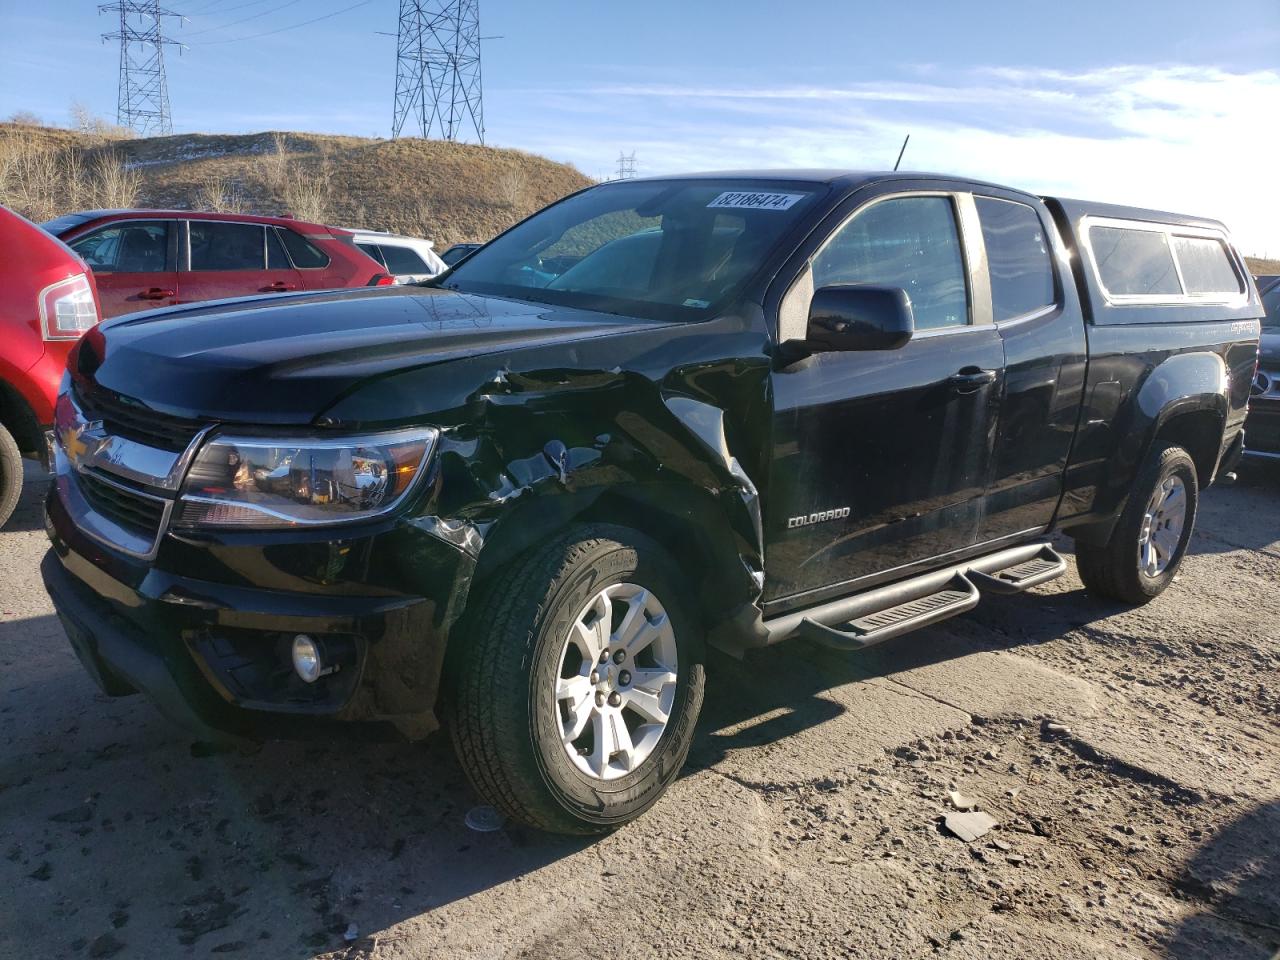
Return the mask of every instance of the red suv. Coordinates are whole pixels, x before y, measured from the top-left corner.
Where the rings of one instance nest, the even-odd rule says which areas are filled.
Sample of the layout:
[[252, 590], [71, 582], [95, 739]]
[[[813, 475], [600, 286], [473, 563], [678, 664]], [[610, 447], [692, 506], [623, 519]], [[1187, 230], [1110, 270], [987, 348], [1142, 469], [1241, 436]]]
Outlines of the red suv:
[[63, 240], [85, 260], [95, 273], [105, 317], [173, 304], [275, 292], [367, 286], [393, 282], [378, 263], [356, 248], [348, 231], [292, 219], [229, 214], [154, 210], [99, 210], [69, 214], [44, 223], [43, 228]]
[[23, 480], [22, 456], [45, 458], [44, 431], [52, 425], [55, 400], [70, 350], [83, 332], [97, 323], [101, 316], [95, 280], [87, 265], [66, 246], [20, 216], [0, 206], [0, 320], [0, 525], [7, 521], [17, 503]]

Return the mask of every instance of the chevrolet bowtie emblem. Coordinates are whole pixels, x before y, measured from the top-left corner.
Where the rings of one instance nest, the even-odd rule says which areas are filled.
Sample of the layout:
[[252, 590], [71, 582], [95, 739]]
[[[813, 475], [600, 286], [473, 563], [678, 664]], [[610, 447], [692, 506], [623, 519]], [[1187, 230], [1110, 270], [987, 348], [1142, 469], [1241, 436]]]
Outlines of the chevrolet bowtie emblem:
[[79, 466], [81, 461], [88, 452], [89, 446], [83, 438], [86, 432], [92, 432], [100, 430], [102, 426], [100, 421], [80, 423], [63, 435], [63, 446], [67, 457], [73, 465]]

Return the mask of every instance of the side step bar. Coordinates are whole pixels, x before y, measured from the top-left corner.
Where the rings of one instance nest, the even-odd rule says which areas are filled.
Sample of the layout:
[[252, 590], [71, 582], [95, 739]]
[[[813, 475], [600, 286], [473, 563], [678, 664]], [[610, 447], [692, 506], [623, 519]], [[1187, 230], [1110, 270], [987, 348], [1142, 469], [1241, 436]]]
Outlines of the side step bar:
[[1066, 568], [1066, 561], [1047, 543], [1036, 556], [1024, 562], [993, 573], [986, 573], [976, 569], [969, 571], [969, 577], [980, 590], [1001, 594], [1014, 594], [1062, 575]]
[[860, 649], [940, 621], [974, 608], [980, 600], [980, 594], [976, 586], [964, 574], [958, 573], [942, 589], [921, 598], [907, 601], [877, 612], [866, 615], [839, 626], [828, 626], [807, 618], [801, 622], [798, 633], [819, 643], [840, 649]]
[[797, 634], [833, 648], [849, 650], [861, 649], [970, 610], [978, 603], [982, 591], [1003, 594], [1016, 593], [1059, 576], [1066, 570], [1066, 561], [1047, 544], [1037, 543], [1010, 548], [944, 569], [764, 621], [770, 645]]

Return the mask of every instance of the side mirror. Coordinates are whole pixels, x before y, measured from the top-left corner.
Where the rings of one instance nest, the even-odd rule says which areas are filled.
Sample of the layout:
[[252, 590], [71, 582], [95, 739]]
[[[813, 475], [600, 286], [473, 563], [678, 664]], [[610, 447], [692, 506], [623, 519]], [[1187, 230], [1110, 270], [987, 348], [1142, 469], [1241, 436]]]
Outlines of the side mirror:
[[848, 284], [822, 287], [815, 292], [810, 305], [807, 330], [806, 345], [813, 351], [862, 351], [899, 349], [911, 340], [914, 330], [914, 320], [910, 300], [905, 290], [899, 287]]

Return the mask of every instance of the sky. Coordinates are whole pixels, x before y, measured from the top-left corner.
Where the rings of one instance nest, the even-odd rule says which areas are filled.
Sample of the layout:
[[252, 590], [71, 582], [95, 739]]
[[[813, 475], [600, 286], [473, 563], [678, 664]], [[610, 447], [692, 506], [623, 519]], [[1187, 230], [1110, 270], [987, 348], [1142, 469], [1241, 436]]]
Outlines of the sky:
[[[641, 176], [711, 169], [794, 167], [889, 168], [909, 132], [904, 168], [973, 176], [1043, 193], [1175, 210], [1224, 220], [1246, 254], [1280, 257], [1280, 0], [1017, 0], [813, 0], [806, 2], [622, 0], [482, 0], [485, 142], [540, 153], [602, 178], [613, 174], [619, 152], [635, 153]], [[166, 7], [189, 17], [167, 29], [186, 46], [165, 53], [176, 132], [252, 132], [271, 128], [389, 137], [394, 89], [397, 0], [165, 0]], [[114, 120], [119, 50], [99, 37], [117, 26], [89, 0], [0, 0], [0, 119], [22, 109], [55, 124], [68, 124], [73, 100]]]

